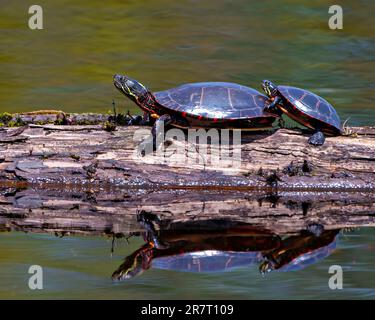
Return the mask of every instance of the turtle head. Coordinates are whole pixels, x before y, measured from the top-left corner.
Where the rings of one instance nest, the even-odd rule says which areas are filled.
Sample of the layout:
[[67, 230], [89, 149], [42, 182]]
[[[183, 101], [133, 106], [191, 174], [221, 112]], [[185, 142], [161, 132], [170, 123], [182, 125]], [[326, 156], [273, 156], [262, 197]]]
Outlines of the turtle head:
[[140, 274], [151, 266], [152, 256], [152, 246], [145, 245], [130, 255], [126, 257], [123, 263], [119, 267], [112, 275], [112, 279], [117, 281], [121, 281], [130, 279]]
[[276, 96], [277, 96], [277, 86], [272, 83], [271, 81], [267, 80], [263, 80], [262, 83], [262, 87], [265, 92], [266, 93], [268, 97], [272, 98]]
[[112, 274], [112, 280], [119, 281], [127, 280], [132, 278], [141, 273], [142, 273], [143, 270], [140, 263], [139, 265], [136, 260], [131, 263], [128, 260], [125, 266], [125, 263]]
[[131, 99], [136, 102], [139, 102], [145, 100], [149, 94], [149, 92], [147, 88], [143, 85], [137, 81], [126, 76], [115, 74], [113, 78], [113, 81], [116, 88], [121, 92]]
[[267, 260], [266, 256], [264, 260], [259, 267], [259, 270], [262, 276], [264, 276], [268, 273], [276, 269], [276, 267], [273, 261], [268, 259]]

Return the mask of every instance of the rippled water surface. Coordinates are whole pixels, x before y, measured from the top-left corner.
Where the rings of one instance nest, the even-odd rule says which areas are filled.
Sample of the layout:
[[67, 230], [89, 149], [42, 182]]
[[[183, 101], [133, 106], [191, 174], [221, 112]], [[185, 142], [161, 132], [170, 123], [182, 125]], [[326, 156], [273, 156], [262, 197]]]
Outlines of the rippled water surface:
[[[196, 1], [132, 1], [71, 1], [37, 1], [44, 8], [44, 30], [32, 31], [27, 27], [28, 5], [22, 0], [2, 0], [0, 11], [0, 112], [18, 112], [39, 109], [59, 109], [69, 112], [107, 112], [111, 107], [112, 98], [116, 100], [119, 111], [128, 110], [139, 112], [135, 106], [114, 89], [111, 78], [114, 73], [125, 73], [142, 82], [154, 91], [164, 90], [183, 83], [207, 81], [227, 81], [241, 83], [261, 90], [260, 81], [267, 78], [281, 84], [306, 88], [322, 96], [334, 105], [343, 121], [350, 116], [350, 125], [375, 125], [374, 85], [375, 63], [374, 18], [375, 2], [371, 0], [355, 1], [339, 1], [344, 10], [344, 30], [332, 30], [328, 28], [328, 3], [324, 1]], [[111, 258], [111, 238], [68, 236], [60, 238], [53, 235], [12, 231], [0, 233], [0, 298], [238, 298], [242, 299], [277, 298], [303, 299], [308, 298], [375, 298], [375, 229], [362, 228], [339, 236], [336, 249], [324, 259], [311, 264], [303, 270], [290, 272], [272, 272], [264, 277], [260, 276], [256, 263], [229, 272], [195, 273], [151, 269], [125, 282], [112, 282], [111, 275], [126, 257], [145, 243], [140, 236], [131, 238], [129, 244], [123, 239], [119, 241]], [[31, 264], [43, 265], [45, 274], [44, 290], [32, 291], [27, 288], [28, 269]], [[344, 290], [330, 290], [328, 286], [328, 267], [336, 263], [344, 268]]]

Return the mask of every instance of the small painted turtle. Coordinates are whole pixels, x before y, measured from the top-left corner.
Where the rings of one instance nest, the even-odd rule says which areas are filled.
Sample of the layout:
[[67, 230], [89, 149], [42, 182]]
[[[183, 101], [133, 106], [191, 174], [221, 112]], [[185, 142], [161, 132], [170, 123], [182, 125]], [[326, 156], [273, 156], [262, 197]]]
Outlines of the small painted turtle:
[[157, 118], [154, 126], [153, 135], [155, 139], [155, 132], [160, 124], [169, 125], [182, 128], [232, 128], [250, 130], [263, 130], [271, 128], [273, 122], [280, 117], [273, 113], [265, 112], [264, 108], [268, 99], [267, 97], [256, 90], [248, 87], [233, 83], [221, 82], [206, 82], [185, 84], [178, 87], [163, 91], [152, 93], [143, 85], [137, 81], [126, 76], [120, 75], [114, 75], [114, 83], [115, 87], [138, 105], [146, 114], [150, 114], [153, 118]]
[[331, 254], [336, 248], [337, 237], [340, 231], [339, 228], [335, 230], [328, 230], [322, 231], [320, 235], [317, 236], [311, 232], [303, 232], [299, 235], [291, 236], [283, 240], [280, 247], [265, 254], [264, 261], [260, 266], [260, 272], [263, 274], [274, 270], [285, 271], [293, 271], [300, 270], [325, 258]]
[[265, 79], [262, 83], [263, 89], [266, 93], [273, 101], [265, 108], [270, 111], [278, 109], [285, 113], [291, 118], [305, 126], [316, 131], [315, 134], [310, 137], [308, 143], [314, 145], [323, 145], [325, 140], [324, 134], [333, 136], [342, 134], [341, 121], [336, 111], [331, 104], [324, 99], [313, 93], [303, 89], [287, 86], [277, 86]]

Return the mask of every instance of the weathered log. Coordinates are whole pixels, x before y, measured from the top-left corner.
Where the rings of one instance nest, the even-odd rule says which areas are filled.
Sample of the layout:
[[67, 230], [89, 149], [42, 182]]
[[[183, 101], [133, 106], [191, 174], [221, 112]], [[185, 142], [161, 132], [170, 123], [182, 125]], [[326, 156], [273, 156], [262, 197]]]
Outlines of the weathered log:
[[[5, 127], [0, 133], [0, 180], [7, 181], [43, 184], [64, 184], [117, 185], [157, 189], [170, 188], [185, 188], [196, 189], [203, 188], [248, 190], [255, 189], [304, 190], [352, 190], [373, 191], [375, 187], [375, 127], [350, 128], [356, 135], [333, 137], [328, 137], [324, 146], [316, 147], [307, 144], [308, 133], [299, 129], [282, 129], [262, 132], [242, 133], [241, 140], [241, 161], [239, 166], [233, 166], [233, 160], [217, 162], [213, 161], [213, 155], [220, 155], [221, 150], [218, 145], [201, 143], [198, 147], [190, 142], [175, 141], [165, 147], [165, 153], [152, 153], [142, 157], [138, 150], [140, 130], [149, 132], [150, 128], [133, 126], [119, 127], [114, 131], [108, 132], [100, 125], [37, 125], [33, 124], [14, 129]], [[211, 151], [206, 155], [202, 156], [200, 149], [205, 146]], [[233, 151], [239, 145], [231, 145]]]
[[[238, 167], [230, 161], [211, 162], [211, 155], [219, 154], [221, 148], [214, 144], [173, 141], [165, 146], [165, 153], [152, 153], [143, 157], [139, 152], [140, 131], [149, 133], [150, 127], [120, 126], [114, 131], [106, 122], [119, 124], [118, 118], [102, 115], [64, 115], [56, 114], [43, 114], [43, 119], [31, 113], [7, 120], [22, 127], [0, 129], [0, 230], [19, 230], [35, 232], [75, 233], [84, 234], [127, 234], [143, 231], [137, 220], [137, 213], [144, 211], [153, 213], [166, 223], [196, 220], [226, 219], [248, 223], [281, 234], [296, 233], [312, 224], [322, 224], [326, 230], [375, 225], [375, 127], [350, 128], [356, 135], [328, 138], [322, 147], [314, 147], [307, 144], [308, 132], [298, 129], [282, 129], [264, 132], [243, 133], [241, 137], [241, 161]], [[209, 149], [209, 154], [201, 156], [205, 147]], [[70, 125], [58, 125], [54, 123], [70, 123]], [[231, 145], [232, 151], [239, 145]]]
[[375, 193], [331, 192], [293, 192], [267, 193], [260, 191], [249, 193], [226, 191], [169, 190], [155, 191], [141, 189], [88, 187], [82, 186], [52, 187], [48, 189], [42, 189], [38, 186], [30, 186], [26, 189], [10, 187], [0, 189], [0, 229], [18, 230], [36, 232], [93, 234], [129, 234], [143, 230], [141, 225], [137, 222], [137, 214], [143, 210], [159, 217], [164, 224], [177, 222], [219, 219], [242, 222], [280, 234], [297, 233], [312, 224], [322, 224], [326, 230], [353, 227], [375, 227]]

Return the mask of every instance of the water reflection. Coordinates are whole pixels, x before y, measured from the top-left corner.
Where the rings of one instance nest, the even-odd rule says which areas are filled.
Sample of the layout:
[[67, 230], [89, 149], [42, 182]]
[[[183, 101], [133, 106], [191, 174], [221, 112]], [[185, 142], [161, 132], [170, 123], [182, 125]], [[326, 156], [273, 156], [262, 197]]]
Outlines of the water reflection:
[[[246, 192], [195, 190], [152, 190], [121, 188], [96, 188], [92, 186], [67, 186], [63, 189], [57, 185], [43, 188], [39, 186], [19, 187], [6, 186], [0, 187], [0, 229], [1, 233], [0, 250], [0, 268], [3, 272], [0, 282], [5, 284], [0, 287], [0, 296], [8, 297], [5, 287], [14, 281], [21, 288], [28, 267], [34, 264], [53, 267], [48, 269], [50, 290], [59, 290], [59, 297], [67, 297], [65, 286], [69, 286], [79, 298], [83, 288], [85, 293], [91, 288], [92, 297], [98, 297], [97, 285], [102, 285], [101, 297], [105, 297], [160, 298], [186, 298], [186, 286], [190, 286], [189, 296], [225, 298], [229, 297], [246, 298], [252, 291], [259, 298], [259, 291], [266, 290], [264, 297], [280, 297], [279, 288], [291, 285], [298, 288], [298, 293], [289, 297], [309, 297], [324, 293], [326, 297], [331, 296], [327, 291], [327, 270], [330, 265], [340, 265], [356, 272], [347, 272], [345, 280], [357, 288], [366, 288], [359, 293], [364, 295], [374, 287], [366, 280], [373, 270], [373, 243], [375, 219], [374, 212], [375, 194], [353, 192], [340, 193], [330, 192], [287, 192], [269, 193], [261, 191]], [[361, 227], [357, 233], [342, 237], [335, 251], [339, 231], [349, 227]], [[319, 290], [315, 292], [311, 277], [320, 279]], [[80, 280], [79, 285], [68, 276], [72, 271]], [[253, 286], [249, 287], [244, 283], [250, 276]], [[215, 288], [222, 285], [224, 289], [219, 295]], [[117, 250], [111, 254], [111, 239]], [[21, 289], [15, 289], [16, 293], [29, 294]], [[63, 283], [58, 282], [62, 273], [65, 274]], [[347, 291], [347, 297], [359, 296]], [[96, 276], [95, 281], [86, 281], [91, 276]], [[46, 290], [42, 292], [47, 296], [50, 291]], [[295, 272], [279, 272], [301, 270]]]
[[261, 275], [274, 270], [287, 271], [300, 270], [329, 256], [336, 247], [336, 239], [341, 229], [325, 230], [322, 225], [312, 224], [294, 235], [278, 235], [269, 230], [246, 223], [229, 220], [205, 220], [199, 221], [177, 222], [165, 225], [154, 214], [143, 211], [138, 215], [138, 219], [145, 229], [144, 235], [145, 244], [126, 257], [124, 261], [112, 275], [113, 280], [124, 280], [132, 278], [151, 268], [169, 270], [189, 272], [217, 272], [230, 271], [237, 268], [258, 265]]

